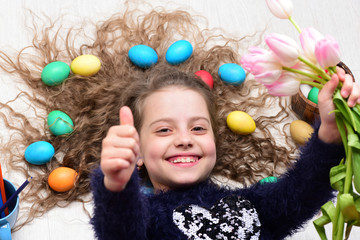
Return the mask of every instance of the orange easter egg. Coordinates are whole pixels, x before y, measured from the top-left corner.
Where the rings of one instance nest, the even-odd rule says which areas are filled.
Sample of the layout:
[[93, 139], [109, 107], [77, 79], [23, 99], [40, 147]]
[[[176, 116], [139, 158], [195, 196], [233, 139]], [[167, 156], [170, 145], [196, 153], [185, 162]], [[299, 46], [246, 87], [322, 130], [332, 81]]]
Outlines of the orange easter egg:
[[75, 170], [67, 167], [61, 167], [54, 169], [50, 174], [48, 178], [48, 183], [49, 185], [54, 191], [59, 192], [64, 192], [68, 191], [74, 187], [75, 185], [76, 179], [78, 174]]

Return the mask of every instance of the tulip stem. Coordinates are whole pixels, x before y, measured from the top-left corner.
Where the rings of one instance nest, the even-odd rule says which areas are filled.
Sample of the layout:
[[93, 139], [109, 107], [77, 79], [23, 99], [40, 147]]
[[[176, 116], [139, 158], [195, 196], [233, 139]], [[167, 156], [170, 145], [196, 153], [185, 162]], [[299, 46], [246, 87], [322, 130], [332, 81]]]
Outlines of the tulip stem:
[[323, 88], [323, 84], [318, 83], [310, 81], [301, 80], [300, 83], [303, 84], [312, 85], [310, 86], [316, 87], [321, 90]]
[[294, 21], [294, 20], [290, 15], [289, 20], [299, 33], [301, 33], [301, 29], [298, 24]]
[[323, 79], [318, 76], [314, 74], [309, 73], [301, 71], [301, 70], [291, 68], [283, 66], [282, 69], [287, 71], [297, 73], [305, 76], [322, 83], [323, 84], [324, 84], [327, 82], [323, 80]]
[[318, 72], [321, 77], [328, 81], [329, 80], [332, 78], [321, 68], [320, 68], [306, 59], [301, 56], [298, 56], [298, 59], [303, 62], [308, 66], [317, 72]]

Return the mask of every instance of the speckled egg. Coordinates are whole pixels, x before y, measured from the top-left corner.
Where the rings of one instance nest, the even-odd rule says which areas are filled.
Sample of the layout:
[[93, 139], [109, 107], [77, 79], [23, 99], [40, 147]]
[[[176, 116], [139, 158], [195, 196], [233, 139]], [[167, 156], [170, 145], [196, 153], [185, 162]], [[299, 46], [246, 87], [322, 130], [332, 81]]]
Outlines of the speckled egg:
[[73, 131], [74, 125], [73, 121], [72, 120], [67, 114], [63, 112], [58, 110], [54, 110], [48, 114], [47, 121], [47, 123], [51, 132], [56, 136], [67, 134], [69, 134]]
[[213, 79], [210, 73], [204, 70], [200, 70], [196, 72], [195, 71], [195, 75], [199, 77], [212, 89], [213, 87]]
[[100, 69], [101, 67], [101, 63], [98, 57], [95, 56], [90, 54], [84, 54], [86, 55], [81, 55], [75, 58], [70, 65], [72, 73], [87, 77], [95, 75]]
[[290, 125], [290, 134], [295, 143], [299, 144], [300, 145], [304, 145], [308, 140], [311, 136], [314, 131], [314, 130], [311, 125], [306, 122], [302, 120], [294, 120]]
[[70, 69], [69, 65], [63, 62], [59, 61], [55, 61], [50, 63], [46, 65], [42, 71], [41, 76], [42, 81], [47, 85], [50, 86], [55, 86], [61, 84], [68, 77], [70, 73]]
[[43, 141], [39, 141], [31, 144], [26, 148], [24, 156], [25, 156], [26, 161], [32, 164], [37, 165], [41, 165], [46, 163], [50, 161], [54, 155], [55, 151], [54, 147], [49, 142]]
[[175, 42], [167, 49], [166, 56], [165, 56], [168, 63], [172, 65], [177, 65], [184, 62], [188, 59], [189, 59], [192, 54], [193, 50], [193, 48], [190, 42], [186, 40], [179, 40]]
[[76, 179], [78, 174], [77, 173], [74, 169], [66, 167], [58, 167], [51, 172], [48, 178], [48, 183], [51, 188], [52, 189], [57, 192], [65, 192], [71, 190], [75, 185]]
[[220, 66], [220, 68], [218, 70], [219, 77], [225, 82], [229, 84], [235, 85], [239, 85], [243, 83], [245, 81], [246, 75], [245, 71], [244, 70], [240, 65], [233, 63], [227, 63]]
[[241, 135], [245, 135], [250, 134], [254, 132], [256, 128], [256, 126], [255, 122], [251, 116], [245, 112], [241, 111], [233, 111], [228, 115], [226, 120], [227, 124], [231, 131]]
[[128, 53], [129, 59], [130, 59], [132, 63], [141, 68], [148, 68], [156, 64], [158, 60], [158, 56], [155, 50], [148, 46], [144, 45], [138, 45], [131, 47]]

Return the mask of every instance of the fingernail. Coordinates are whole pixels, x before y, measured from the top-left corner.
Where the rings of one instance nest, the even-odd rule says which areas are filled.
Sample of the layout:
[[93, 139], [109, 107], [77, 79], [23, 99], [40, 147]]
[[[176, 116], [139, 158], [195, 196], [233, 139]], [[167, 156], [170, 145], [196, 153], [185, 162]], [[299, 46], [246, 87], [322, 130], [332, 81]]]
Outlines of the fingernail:
[[341, 94], [343, 97], [348, 97], [349, 93], [347, 92], [349, 91], [343, 90], [342, 89]]
[[348, 101], [348, 106], [350, 107], [354, 107], [355, 105], [355, 101]]

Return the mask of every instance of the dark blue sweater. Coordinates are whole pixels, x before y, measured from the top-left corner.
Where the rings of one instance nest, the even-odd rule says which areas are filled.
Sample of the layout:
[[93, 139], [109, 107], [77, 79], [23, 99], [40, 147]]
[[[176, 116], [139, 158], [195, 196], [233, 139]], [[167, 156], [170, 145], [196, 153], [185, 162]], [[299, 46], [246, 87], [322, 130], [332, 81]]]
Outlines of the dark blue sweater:
[[108, 191], [104, 186], [102, 172], [98, 168], [92, 175], [92, 188], [94, 199], [94, 215], [91, 221], [97, 238], [105, 240], [118, 239], [135, 240], [226, 239], [282, 239], [297, 230], [317, 212], [323, 204], [333, 197], [334, 193], [329, 184], [329, 174], [330, 168], [338, 164], [344, 155], [343, 146], [325, 144], [317, 138], [317, 130], [306, 146], [302, 148], [300, 157], [293, 167], [280, 177], [276, 183], [255, 184], [251, 187], [234, 190], [218, 187], [209, 180], [192, 187], [168, 191], [156, 194], [144, 194], [141, 190], [136, 170], [124, 191], [117, 193]]

